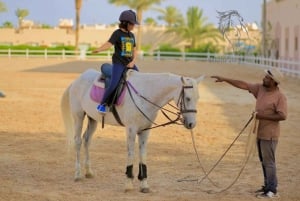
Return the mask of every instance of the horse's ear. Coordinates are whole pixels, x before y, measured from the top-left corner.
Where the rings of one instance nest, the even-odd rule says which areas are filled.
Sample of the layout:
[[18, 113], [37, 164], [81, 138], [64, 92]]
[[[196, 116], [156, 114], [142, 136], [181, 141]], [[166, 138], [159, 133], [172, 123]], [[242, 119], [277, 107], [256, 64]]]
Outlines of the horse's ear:
[[199, 84], [205, 77], [205, 75], [203, 75], [201, 76], [197, 78], [196, 77], [196, 82]]

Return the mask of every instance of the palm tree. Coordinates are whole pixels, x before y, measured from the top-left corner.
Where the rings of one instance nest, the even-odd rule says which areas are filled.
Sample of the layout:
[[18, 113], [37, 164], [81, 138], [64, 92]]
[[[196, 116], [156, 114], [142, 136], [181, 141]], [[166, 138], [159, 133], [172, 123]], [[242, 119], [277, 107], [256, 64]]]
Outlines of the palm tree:
[[149, 17], [145, 19], [144, 22], [146, 25], [152, 26], [156, 26], [157, 24], [157, 23], [154, 18]]
[[29, 15], [29, 11], [26, 9], [20, 9], [18, 8], [15, 12], [15, 13], [18, 18], [18, 30], [21, 30], [22, 28], [22, 22], [26, 16], [27, 17]]
[[75, 0], [76, 17], [75, 34], [75, 50], [78, 50], [79, 37], [80, 21], [80, 13], [82, 5], [82, 0]]
[[167, 23], [167, 27], [170, 27], [175, 26], [183, 22], [183, 17], [179, 10], [175, 7], [173, 6], [169, 6], [165, 8], [167, 9], [160, 9], [162, 8], [155, 9], [163, 15], [158, 16], [158, 19], [161, 20], [165, 21]]
[[[109, 0], [109, 4], [110, 3], [114, 4], [118, 6], [124, 5], [127, 6], [132, 9], [136, 10], [137, 14], [137, 18], [139, 22], [142, 22], [143, 18], [143, 12], [149, 9], [152, 5], [161, 3], [164, 0]], [[141, 33], [142, 31], [141, 26], [138, 26], [137, 39], [137, 49], [138, 51], [141, 50]]]
[[6, 4], [5, 6], [4, 2], [0, 1], [0, 12], [6, 12], [7, 11]]
[[180, 36], [181, 38], [190, 42], [190, 47], [192, 48], [196, 48], [199, 43], [202, 42], [208, 42], [208, 40], [213, 40], [216, 42], [219, 40], [223, 40], [223, 38], [218, 29], [214, 27], [214, 25], [210, 23], [206, 23], [207, 18], [203, 16], [203, 10], [197, 8], [199, 7], [190, 7], [187, 12], [186, 19], [178, 26], [169, 28], [167, 32], [174, 32]]

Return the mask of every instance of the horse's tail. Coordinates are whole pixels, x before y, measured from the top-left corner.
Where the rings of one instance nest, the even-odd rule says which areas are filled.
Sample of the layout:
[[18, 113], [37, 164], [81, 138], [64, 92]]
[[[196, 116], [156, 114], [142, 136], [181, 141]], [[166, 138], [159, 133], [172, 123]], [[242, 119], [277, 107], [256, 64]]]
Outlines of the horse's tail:
[[61, 100], [61, 111], [64, 124], [66, 135], [67, 133], [67, 145], [69, 145], [68, 148], [69, 146], [74, 144], [74, 139], [73, 141], [74, 135], [74, 124], [71, 112], [70, 103], [70, 94], [69, 96], [70, 90], [70, 85], [64, 92], [62, 97]]

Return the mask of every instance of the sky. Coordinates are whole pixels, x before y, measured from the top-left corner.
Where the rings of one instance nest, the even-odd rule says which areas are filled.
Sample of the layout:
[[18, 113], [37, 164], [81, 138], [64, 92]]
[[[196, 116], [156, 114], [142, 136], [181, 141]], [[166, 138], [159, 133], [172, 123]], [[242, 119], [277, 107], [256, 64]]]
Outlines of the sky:
[[[7, 12], [0, 13], [0, 25], [7, 21], [12, 22], [15, 27], [18, 20], [15, 14], [16, 9], [26, 9], [29, 11], [29, 15], [24, 19], [32, 20], [37, 23], [46, 24], [53, 26], [57, 26], [59, 22], [59, 19], [72, 19], [75, 23], [75, 0], [53, 0], [49, 1], [45, 0], [0, 0], [7, 6]], [[206, 23], [212, 23], [216, 25], [218, 24], [218, 18], [217, 11], [237, 10], [244, 19], [246, 23], [251, 23], [256, 22], [259, 27], [261, 23], [262, 0], [164, 0], [158, 7], [165, 8], [170, 5], [177, 7], [185, 17], [189, 7], [196, 6], [203, 10], [203, 14], [207, 19]], [[123, 10], [130, 9], [127, 7], [119, 7], [108, 3], [108, 0], [83, 0], [83, 3], [81, 13], [81, 24], [110, 24], [118, 22], [119, 15]], [[151, 17], [158, 21], [159, 25], [164, 23], [161, 21], [157, 20], [157, 16], [160, 15], [157, 11], [149, 10], [143, 14], [143, 19]]]

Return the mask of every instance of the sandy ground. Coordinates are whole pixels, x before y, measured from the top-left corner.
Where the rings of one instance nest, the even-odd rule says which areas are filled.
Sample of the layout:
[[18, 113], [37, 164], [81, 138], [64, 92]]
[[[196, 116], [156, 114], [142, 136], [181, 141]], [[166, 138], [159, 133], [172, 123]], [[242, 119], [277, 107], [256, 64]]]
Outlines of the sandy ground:
[[[72, 151], [68, 152], [60, 111], [60, 98], [66, 87], [87, 68], [97, 68], [104, 61], [45, 60], [40, 59], [12, 59], [0, 58], [0, 91], [4, 92], [7, 97], [0, 99], [0, 201], [13, 201], [96, 201], [133, 200], [137, 201], [156, 200], [175, 200], [182, 201], [191, 200], [224, 201], [257, 200], [253, 192], [262, 185], [262, 175], [260, 165], [256, 155], [249, 161], [237, 182], [228, 190], [222, 193], [213, 193], [225, 188], [234, 180], [242, 166], [249, 128], [245, 131], [215, 170], [209, 176], [219, 187], [214, 186], [207, 180], [199, 184], [194, 181], [177, 182], [184, 178], [196, 180], [204, 175], [198, 162], [192, 144], [191, 133], [182, 127], [175, 125], [152, 130], [149, 141], [148, 150], [148, 180], [151, 190], [149, 194], [140, 193], [137, 178], [134, 183], [135, 188], [132, 192], [124, 193], [126, 150], [124, 128], [107, 126], [103, 130], [99, 125], [93, 139], [91, 149], [92, 165], [95, 175], [93, 179], [84, 179], [79, 182], [73, 182], [74, 170], [74, 155]], [[203, 166], [207, 170], [217, 161], [238, 134], [250, 117], [255, 101], [249, 93], [222, 83], [216, 83], [211, 78], [207, 77], [199, 87], [201, 97], [198, 106], [198, 113], [197, 126], [194, 130], [196, 145]], [[300, 141], [299, 137], [300, 123], [300, 79], [286, 77], [281, 87], [285, 92], [288, 99], [289, 111], [288, 121], [282, 122], [282, 133], [278, 147], [277, 156], [280, 201], [300, 201], [300, 195], [299, 189], [300, 183]], [[194, 77], [203, 74], [208, 76], [213, 74], [223, 75], [255, 82], [261, 82], [262, 74], [262, 69], [257, 67], [243, 66], [231, 64], [214, 64], [195, 62], [169, 61], [138, 61], [140, 70], [146, 72], [171, 72]], [[133, 170], [137, 176], [138, 159]], [[166, 120], [159, 115], [157, 122], [163, 122]]]

